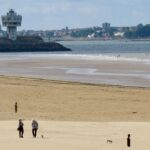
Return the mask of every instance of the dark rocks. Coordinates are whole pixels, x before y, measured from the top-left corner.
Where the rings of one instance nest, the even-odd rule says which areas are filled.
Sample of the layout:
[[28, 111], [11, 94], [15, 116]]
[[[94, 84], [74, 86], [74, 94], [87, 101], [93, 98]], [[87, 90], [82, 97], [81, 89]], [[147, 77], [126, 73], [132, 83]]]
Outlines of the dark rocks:
[[16, 41], [13, 41], [6, 38], [0, 38], [0, 52], [47, 52], [64, 51], [71, 51], [71, 49], [69, 49], [58, 43], [52, 42], [44, 42], [42, 38], [35, 36], [21, 36], [23, 37], [18, 37]]

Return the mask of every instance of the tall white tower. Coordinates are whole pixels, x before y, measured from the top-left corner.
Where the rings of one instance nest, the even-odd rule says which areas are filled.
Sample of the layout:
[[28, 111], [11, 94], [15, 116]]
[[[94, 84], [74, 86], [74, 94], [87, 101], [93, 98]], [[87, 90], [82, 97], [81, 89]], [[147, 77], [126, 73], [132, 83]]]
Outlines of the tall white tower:
[[21, 15], [17, 15], [17, 14], [12, 8], [6, 15], [2, 16], [2, 22], [3, 26], [6, 26], [7, 28], [8, 38], [12, 40], [16, 40], [17, 38], [17, 26], [21, 26], [22, 18], [22, 16]]

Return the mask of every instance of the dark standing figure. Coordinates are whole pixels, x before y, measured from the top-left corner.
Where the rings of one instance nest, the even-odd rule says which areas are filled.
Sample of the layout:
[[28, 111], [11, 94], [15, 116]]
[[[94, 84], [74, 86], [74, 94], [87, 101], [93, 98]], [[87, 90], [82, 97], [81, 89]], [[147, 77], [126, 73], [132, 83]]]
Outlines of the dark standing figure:
[[131, 143], [130, 134], [128, 134], [127, 141], [127, 146], [130, 147], [131, 147]]
[[32, 123], [32, 133], [34, 138], [36, 138], [38, 127], [38, 122], [35, 120], [33, 120]]
[[24, 125], [21, 119], [19, 119], [19, 124], [17, 129], [19, 132], [19, 137], [22, 138], [23, 138], [24, 130], [23, 125], [24, 127]]
[[17, 113], [18, 109], [18, 105], [16, 101], [15, 106], [15, 113]]

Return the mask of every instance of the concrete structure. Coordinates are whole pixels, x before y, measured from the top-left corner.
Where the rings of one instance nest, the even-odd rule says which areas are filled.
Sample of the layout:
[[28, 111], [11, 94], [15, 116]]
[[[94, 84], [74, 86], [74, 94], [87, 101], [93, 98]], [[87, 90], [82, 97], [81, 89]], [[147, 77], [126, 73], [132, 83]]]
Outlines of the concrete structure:
[[6, 26], [7, 28], [7, 30], [8, 38], [12, 40], [16, 40], [17, 38], [17, 26], [21, 26], [22, 18], [22, 16], [21, 15], [17, 15], [15, 11], [11, 9], [6, 15], [2, 16], [2, 22], [3, 26]]
[[106, 22], [107, 23], [103, 23], [102, 26], [102, 28], [106, 31], [104, 32], [108, 32], [110, 30], [111, 26], [111, 24]]

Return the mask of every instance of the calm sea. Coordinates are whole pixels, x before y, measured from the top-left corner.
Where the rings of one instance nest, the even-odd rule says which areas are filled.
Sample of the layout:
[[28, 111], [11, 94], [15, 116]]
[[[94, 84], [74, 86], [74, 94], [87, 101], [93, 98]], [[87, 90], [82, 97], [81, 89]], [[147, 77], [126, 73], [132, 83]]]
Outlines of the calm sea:
[[116, 60], [122, 60], [141, 61], [150, 61], [150, 41], [62, 41], [58, 43], [60, 43], [67, 47], [72, 49], [72, 51], [70, 52], [52, 52], [32, 53], [8, 53], [0, 54], [0, 58], [2, 59], [17, 58], [18, 55], [18, 59], [25, 56], [32, 57], [46, 57], [50, 56], [54, 57], [56, 56], [63, 57], [67, 57], [72, 58], [70, 57], [75, 57], [83, 59], [89, 59]]
[[83, 56], [95, 59], [108, 59], [112, 60], [116, 59], [131, 60], [141, 60], [150, 61], [150, 41], [68, 41], [62, 41], [60, 43], [67, 47], [71, 48], [73, 50], [72, 52], [68, 52], [68, 54], [76, 56], [80, 55]]

